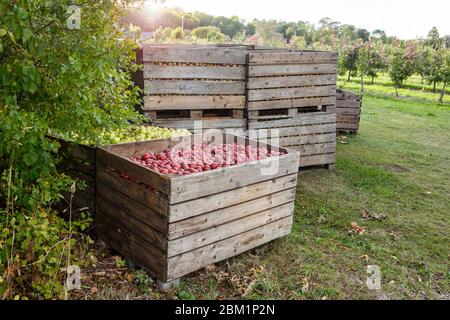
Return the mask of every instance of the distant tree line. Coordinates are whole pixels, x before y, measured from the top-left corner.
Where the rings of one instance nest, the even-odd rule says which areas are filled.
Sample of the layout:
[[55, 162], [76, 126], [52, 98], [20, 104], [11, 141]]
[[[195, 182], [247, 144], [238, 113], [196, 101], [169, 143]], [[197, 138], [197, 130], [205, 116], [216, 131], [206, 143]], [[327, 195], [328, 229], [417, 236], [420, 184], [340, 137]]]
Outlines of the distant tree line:
[[369, 76], [372, 83], [379, 74], [388, 74], [396, 90], [402, 86], [408, 78], [415, 74], [420, 76], [423, 84], [427, 83], [432, 84], [434, 92], [441, 88], [440, 102], [442, 101], [450, 78], [450, 35], [442, 37], [434, 26], [425, 39], [401, 40], [392, 36], [388, 36], [384, 30], [378, 29], [371, 32], [365, 29], [324, 18], [320, 20], [318, 25], [303, 21], [293, 22], [270, 20], [255, 20], [247, 22], [237, 17], [214, 16], [201, 12], [186, 12], [179, 8], [169, 9], [161, 9], [154, 15], [142, 8], [131, 8], [123, 18], [121, 23], [139, 26], [141, 30], [155, 32], [152, 41], [157, 42], [200, 43], [224, 43], [228, 42], [303, 49], [332, 50], [339, 52], [339, 73], [350, 81], [352, 77], [359, 77], [363, 93], [365, 84], [364, 79]]

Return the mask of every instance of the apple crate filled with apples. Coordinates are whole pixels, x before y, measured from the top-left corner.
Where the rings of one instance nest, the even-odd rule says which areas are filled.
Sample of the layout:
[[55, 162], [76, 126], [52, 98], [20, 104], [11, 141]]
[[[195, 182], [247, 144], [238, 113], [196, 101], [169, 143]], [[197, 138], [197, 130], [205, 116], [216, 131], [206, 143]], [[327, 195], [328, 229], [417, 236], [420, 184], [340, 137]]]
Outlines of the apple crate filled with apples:
[[88, 212], [92, 214], [95, 212], [95, 171], [96, 145], [105, 145], [137, 141], [176, 137], [179, 136], [190, 135], [189, 131], [181, 129], [176, 129], [162, 128], [154, 126], [129, 126], [131, 127], [111, 131], [99, 130], [96, 139], [81, 139], [76, 135], [52, 133], [52, 136], [59, 142], [60, 146], [59, 152], [61, 159], [58, 169], [59, 172], [64, 173], [76, 180], [82, 182], [82, 188], [79, 183], [73, 195], [68, 192], [62, 194], [63, 198], [56, 208], [63, 216], [67, 216], [71, 214], [76, 216], [83, 212]]
[[106, 146], [98, 149], [96, 159], [97, 204], [96, 221], [97, 237], [107, 245], [123, 254], [127, 259], [144, 268], [155, 276], [163, 290], [183, 276], [211, 264], [239, 254], [290, 233], [292, 222], [299, 161], [299, 152], [270, 145], [225, 133], [205, 134]]

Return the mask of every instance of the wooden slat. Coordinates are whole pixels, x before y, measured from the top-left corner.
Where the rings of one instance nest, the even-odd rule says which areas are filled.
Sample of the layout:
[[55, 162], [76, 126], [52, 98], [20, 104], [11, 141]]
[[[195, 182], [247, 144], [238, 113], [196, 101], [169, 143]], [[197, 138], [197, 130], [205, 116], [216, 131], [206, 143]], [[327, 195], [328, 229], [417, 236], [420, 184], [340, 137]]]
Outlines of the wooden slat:
[[301, 157], [300, 160], [300, 167], [306, 167], [323, 165], [328, 164], [334, 164], [336, 161], [336, 154], [334, 153], [330, 154], [318, 155]]
[[[178, 176], [171, 179], [171, 193], [170, 198], [171, 204], [194, 199], [200, 197], [222, 192], [282, 176], [296, 173], [298, 168], [298, 153], [292, 153], [268, 159], [263, 167], [267, 167], [266, 171], [262, 170], [262, 166], [261, 162], [257, 162], [233, 166], [223, 169], [200, 173], [194, 175]], [[191, 186], [201, 186], [201, 188], [194, 188]], [[274, 170], [267, 170], [270, 168], [278, 168]]]
[[145, 80], [144, 91], [145, 95], [175, 94], [183, 94], [200, 95], [204, 94], [221, 95], [243, 95], [245, 92], [245, 83], [242, 81], [237, 81], [225, 82], [202, 80]]
[[248, 102], [248, 110], [263, 110], [285, 108], [296, 108], [316, 106], [333, 105], [335, 104], [335, 96], [321, 97], [306, 98], [296, 99], [280, 100], [266, 101]]
[[356, 101], [340, 100], [336, 100], [336, 107], [339, 108], [357, 108], [357, 109], [361, 108], [361, 103], [360, 101]]
[[94, 177], [95, 172], [94, 167], [94, 162], [88, 163], [82, 162], [76, 158], [72, 158], [68, 157], [64, 159], [63, 159], [61, 163], [57, 166], [63, 171], [61, 172], [77, 172], [80, 174], [90, 177]]
[[249, 122], [249, 129], [255, 130], [258, 129], [280, 129], [286, 127], [293, 127], [309, 125], [316, 124], [331, 124], [336, 123], [336, 115], [331, 113], [316, 112], [318, 113], [306, 113], [290, 119], [276, 120], [272, 121], [254, 122]]
[[337, 115], [337, 122], [340, 123], [342, 122], [347, 123], [359, 123], [359, 119], [360, 119], [359, 115], [354, 116], [344, 115]]
[[[291, 140], [292, 136], [291, 138], [283, 138], [286, 139], [286, 143], [281, 145], [289, 146], [291, 149], [291, 147], [296, 149], [295, 150], [300, 152], [300, 156], [301, 158], [307, 155], [319, 155], [331, 153], [335, 153], [336, 151], [336, 144], [335, 142], [320, 144], [303, 144], [302, 142], [298, 142], [298, 139], [292, 139]], [[287, 140], [291, 139], [290, 141]]]
[[359, 108], [336, 108], [336, 110], [337, 116], [342, 115], [348, 115], [359, 116], [361, 111], [360, 110]]
[[179, 110], [189, 110], [212, 109], [245, 109], [245, 95], [235, 96], [228, 96], [212, 95], [210, 96], [144, 96], [144, 110], [172, 110], [170, 109]]
[[162, 65], [144, 64], [144, 78], [147, 79], [207, 79], [230, 80], [245, 80], [245, 69], [243, 66], [229, 67], [205, 66], [182, 66]]
[[[115, 222], [122, 227], [128, 230], [132, 233], [139, 236], [142, 239], [163, 251], [165, 251], [167, 247], [167, 237], [162, 233], [155, 229], [147, 223], [135, 218], [132, 214], [131, 216], [128, 211], [124, 211], [113, 202], [106, 201], [103, 197], [97, 198], [97, 209], [101, 214]], [[148, 221], [151, 222], [150, 218]]]
[[168, 280], [173, 280], [210, 264], [223, 260], [259, 246], [263, 244], [284, 236], [291, 232], [292, 224], [292, 216], [283, 219], [253, 230], [248, 231], [232, 237], [189, 252], [173, 257], [168, 260]]
[[144, 62], [169, 62], [192, 63], [226, 64], [233, 64], [244, 65], [246, 62], [246, 54], [244, 50], [228, 48], [197, 48], [167, 47], [147, 46], [143, 46], [143, 58]]
[[143, 240], [113, 221], [104, 216], [101, 212], [97, 212], [96, 217], [96, 227], [97, 237], [105, 242], [110, 246], [134, 262], [144, 267], [159, 279], [165, 282], [166, 278], [165, 269], [166, 271], [166, 255], [160, 250], [151, 244]]
[[121, 156], [119, 156], [108, 151], [106, 149], [98, 148], [97, 153], [97, 166], [101, 165], [105, 168], [111, 168], [116, 170], [119, 172], [126, 172], [130, 176], [138, 179], [145, 184], [152, 187], [158, 191], [168, 194], [170, 190], [169, 189], [169, 178], [161, 175], [149, 169], [139, 165], [132, 161]]
[[174, 240], [168, 242], [168, 258], [181, 254], [231, 237], [236, 235], [271, 223], [290, 216], [293, 214], [294, 202], [289, 203], [273, 208], [224, 224], [215, 226], [211, 228]]
[[339, 89], [337, 89], [336, 92], [336, 96], [338, 100], [347, 100], [360, 101], [362, 98], [362, 96], [358, 94], [352, 92], [346, 91]]
[[285, 146], [289, 146], [289, 148], [293, 146], [315, 144], [330, 143], [330, 142], [334, 143], [336, 140], [336, 133], [326, 133], [328, 134], [305, 135], [301, 136], [281, 137], [272, 136], [267, 138], [260, 139], [260, 141], [276, 145]]
[[95, 162], [95, 148], [90, 146], [80, 144], [72, 142], [68, 142], [61, 139], [51, 137], [59, 142], [61, 146], [59, 152], [68, 156], [72, 158], [79, 159], [91, 163]]
[[168, 215], [168, 201], [164, 194], [151, 191], [142, 186], [113, 174], [105, 169], [103, 166], [97, 166], [97, 193], [102, 194], [106, 193], [102, 189], [104, 185], [108, 186], [113, 189], [123, 194], [145, 206], [163, 215]]
[[347, 130], [351, 129], [354, 130], [358, 130], [359, 128], [359, 124], [357, 123], [339, 123], [337, 128], [338, 132], [340, 130]]
[[200, 124], [202, 130], [216, 128], [220, 129], [231, 128], [246, 128], [246, 119], [224, 119], [216, 118], [218, 119], [196, 120], [198, 121], [192, 120], [158, 120], [154, 123], [162, 127], [173, 128], [184, 128], [189, 130], [200, 129]]
[[266, 89], [254, 90], [248, 90], [248, 97], [249, 101], [271, 100], [278, 99], [291, 99], [313, 97], [319, 97], [332, 96], [337, 88], [333, 85], [328, 86], [307, 87], [289, 88]]
[[270, 208], [275, 207], [294, 201], [296, 196], [296, 189], [292, 187], [292, 189], [275, 192], [266, 196], [242, 203], [232, 207], [220, 209], [215, 211], [172, 223], [169, 226], [169, 230], [168, 235], [169, 239], [175, 239], [200, 231], [238, 219], [242, 218], [247, 216]]
[[293, 63], [308, 63], [331, 62], [337, 62], [338, 58], [338, 54], [335, 52], [320, 52], [318, 51], [314, 52], [296, 51], [274, 52], [249, 52], [249, 63], [254, 64], [284, 63], [288, 62]]
[[299, 76], [277, 77], [271, 77], [249, 78], [247, 85], [248, 89], [263, 89], [274, 88], [299, 87], [317, 85], [336, 85], [337, 75], [330, 74], [332, 75], [309, 75]]
[[154, 210], [154, 209], [158, 210], [158, 206], [152, 206], [150, 203], [146, 206], [141, 204], [138, 199], [133, 197], [131, 198], [123, 193], [116, 190], [109, 186], [99, 182], [97, 189], [97, 199], [100, 212], [101, 211], [108, 216], [110, 216], [109, 211], [119, 210], [127, 216], [116, 217], [120, 220], [123, 217], [131, 217], [140, 221], [147, 226], [162, 233], [168, 233], [168, 218]]
[[281, 64], [279, 65], [269, 65], [253, 66], [249, 66], [249, 70], [248, 75], [251, 77], [277, 76], [290, 75], [315, 74], [337, 74], [337, 64], [302, 64], [304, 65], [296, 64]]
[[296, 179], [296, 175], [294, 174], [273, 179], [230, 190], [203, 197], [198, 198], [185, 202], [169, 206], [169, 222], [173, 222], [185, 219], [208, 212], [231, 206], [265, 196], [275, 192], [292, 188], [295, 188], [297, 180]]

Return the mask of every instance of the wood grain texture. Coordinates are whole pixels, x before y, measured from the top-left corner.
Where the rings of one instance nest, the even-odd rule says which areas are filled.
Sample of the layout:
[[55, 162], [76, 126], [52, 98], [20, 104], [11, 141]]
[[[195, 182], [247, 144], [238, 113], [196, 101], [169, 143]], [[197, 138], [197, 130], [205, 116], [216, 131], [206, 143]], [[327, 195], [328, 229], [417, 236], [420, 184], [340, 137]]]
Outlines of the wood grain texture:
[[283, 63], [297, 63], [301, 64], [308, 63], [335, 62], [337, 62], [338, 58], [338, 52], [322, 52], [318, 51], [314, 52], [298, 51], [289, 51], [284, 51], [273, 52], [261, 51], [256, 51], [254, 52], [250, 51], [249, 56], [249, 64], [260, 64]]
[[145, 64], [144, 67], [144, 78], [147, 79], [206, 79], [229, 80], [245, 80], [245, 70], [244, 66], [227, 67], [213, 66], [182, 66]]
[[315, 97], [322, 97], [333, 96], [336, 88], [333, 84], [329, 86], [303, 87], [293, 88], [262, 89], [258, 90], [249, 90], [248, 95], [248, 100], [251, 101], [272, 100], [287, 99], [293, 99]]
[[250, 101], [248, 103], [248, 110], [262, 110], [292, 108], [299, 108], [306, 107], [319, 106], [334, 105], [336, 101], [335, 96], [333, 95], [326, 97], [314, 97], [310, 98], [290, 99], [282, 100], [262, 101], [258, 101], [254, 102]]
[[231, 96], [216, 95], [204, 96], [153, 96], [144, 96], [144, 110], [152, 110], [156, 111], [161, 110], [192, 110], [215, 109], [245, 109], [245, 95]]
[[249, 66], [249, 70], [248, 73], [249, 77], [281, 76], [286, 75], [295, 75], [318, 74], [337, 74], [337, 64], [278, 64], [276, 65], [265, 65]]
[[337, 75], [332, 74], [330, 75], [311, 75], [295, 76], [273, 77], [267, 77], [249, 78], [247, 85], [248, 89], [262, 89], [277, 88], [296, 87], [300, 87], [318, 85], [336, 85]]
[[172, 257], [168, 261], [168, 280], [175, 279], [206, 266], [239, 254], [266, 243], [289, 234], [292, 227], [292, 216], [291, 216], [258, 228], [248, 231], [232, 237], [201, 248]]
[[246, 52], [237, 48], [233, 48], [189, 47], [165, 47], [145, 45], [143, 48], [143, 58], [144, 62], [171, 62], [188, 63], [229, 64], [244, 65], [246, 62]]
[[245, 82], [241, 81], [235, 81], [225, 82], [205, 80], [144, 80], [144, 93], [148, 95], [175, 94], [180, 95], [245, 95]]

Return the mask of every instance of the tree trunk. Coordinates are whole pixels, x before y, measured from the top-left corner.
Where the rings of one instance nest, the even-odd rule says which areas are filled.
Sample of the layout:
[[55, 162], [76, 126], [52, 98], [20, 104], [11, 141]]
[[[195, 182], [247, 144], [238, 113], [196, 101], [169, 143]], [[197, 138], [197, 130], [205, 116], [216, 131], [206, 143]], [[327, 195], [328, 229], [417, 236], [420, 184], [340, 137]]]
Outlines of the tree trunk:
[[399, 97], [397, 84], [395, 87], [396, 97]]
[[425, 76], [421, 75], [421, 80], [422, 92], [426, 91], [425, 90], [424, 81], [424, 77]]
[[348, 76], [348, 82], [350, 82], [351, 78], [351, 69], [349, 69]]
[[444, 95], [445, 97], [446, 85], [448, 83], [444, 82], [440, 97], [439, 102], [442, 103], [443, 103]]
[[433, 84], [433, 92], [436, 92], [437, 82], [438, 81], [434, 81]]
[[372, 86], [374, 84], [374, 80], [375, 76], [372, 76], [371, 82]]

